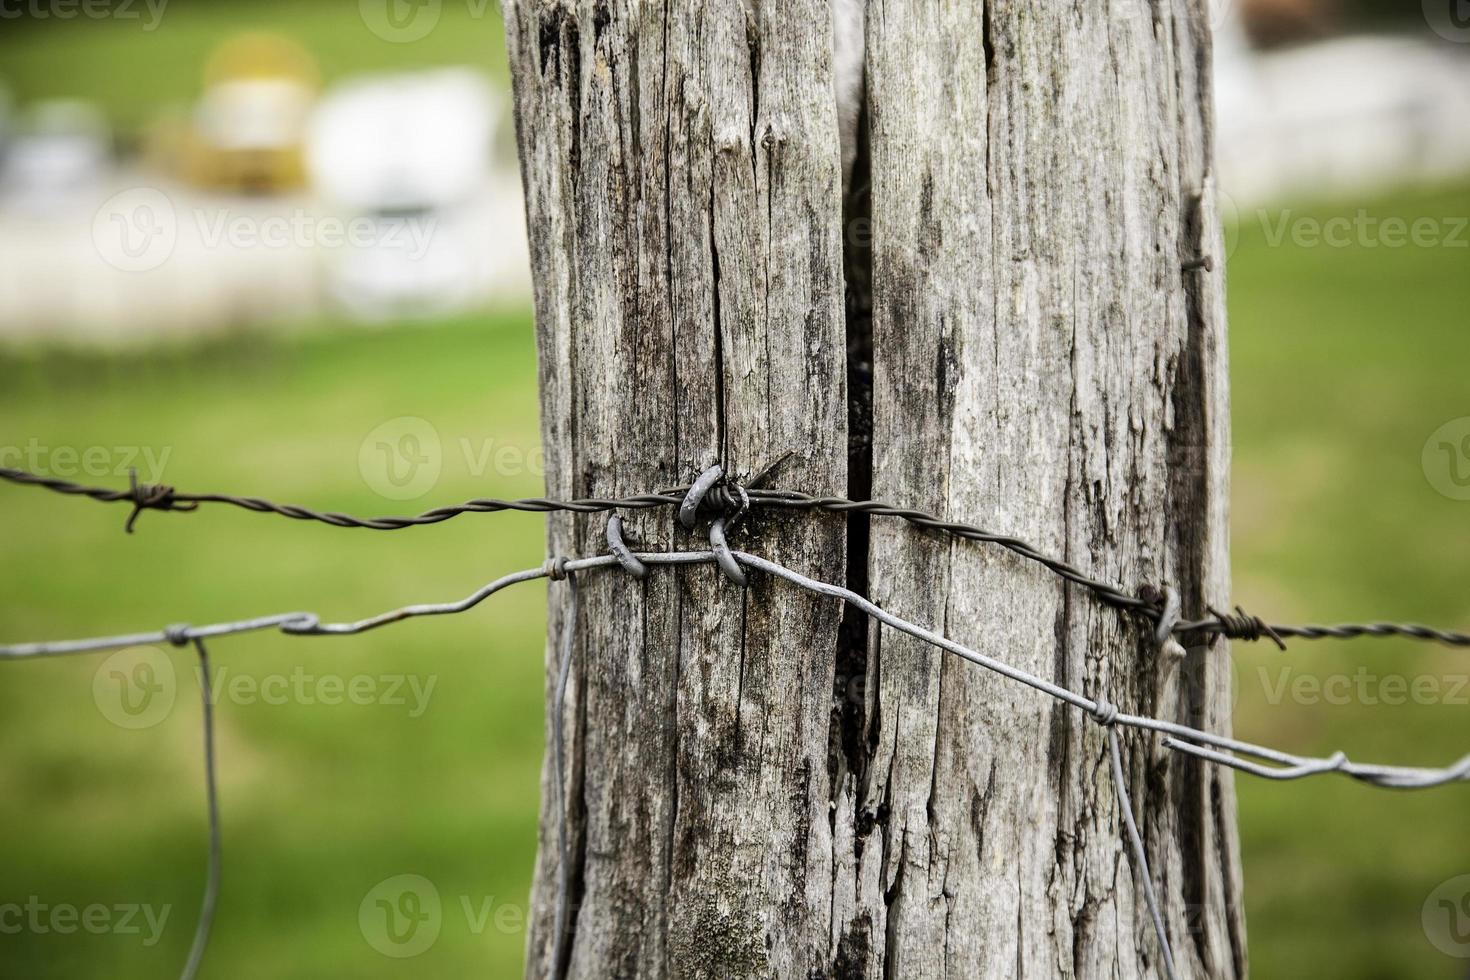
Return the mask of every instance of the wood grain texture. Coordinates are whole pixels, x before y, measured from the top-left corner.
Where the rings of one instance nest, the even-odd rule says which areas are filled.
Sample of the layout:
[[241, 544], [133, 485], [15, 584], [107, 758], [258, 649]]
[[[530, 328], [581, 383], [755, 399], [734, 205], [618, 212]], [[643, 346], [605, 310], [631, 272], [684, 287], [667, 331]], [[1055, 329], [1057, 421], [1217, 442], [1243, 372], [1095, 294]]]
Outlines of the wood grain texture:
[[[745, 596], [706, 567], [631, 579], [612, 574], [586, 577], [567, 718], [575, 909], [568, 975], [638, 977], [1160, 976], [1157, 948], [1126, 850], [1100, 730], [1077, 713], [884, 630], [856, 652], [839, 632], [840, 609], [754, 576]], [[1221, 270], [1181, 267], [1220, 248], [1209, 174], [1208, 26], [1203, 0], [1118, 0], [1108, 3], [869, 1], [865, 162], [870, 173], [873, 370], [871, 454], [875, 495], [1012, 532], [1110, 580], [1177, 585], [1189, 614], [1228, 596], [1228, 400]], [[826, 0], [622, 0], [503, 0], [533, 263], [549, 495], [625, 494], [684, 481], [714, 460], [743, 475], [792, 449], [778, 484], [820, 494], [849, 489], [842, 208], [830, 14]], [[1223, 644], [1178, 666], [1158, 659], [1143, 630], [1008, 553], [876, 522], [865, 561], [870, 595], [886, 608], [1124, 708], [1228, 731], [1230, 670]], [[1240, 977], [1246, 964], [1230, 775], [1164, 754], [1155, 740], [1128, 734], [1125, 762], [1183, 975]], [[747, 521], [734, 543], [833, 582], [846, 574], [844, 520], [808, 515]], [[556, 824], [544, 801], [527, 976], [547, 977], [557, 876]], [[603, 518], [559, 516], [549, 521], [549, 547], [562, 555], [600, 552]], [[655, 548], [698, 546], [666, 513], [628, 515], [630, 533]], [[566, 610], [562, 588], [552, 587], [547, 695]]]
[[[845, 487], [844, 319], [837, 128], [830, 78], [830, 41], [822, 2], [655, 4], [600, 2], [509, 2], [504, 6], [531, 237], [549, 494], [624, 494], [686, 481], [713, 461], [746, 476], [789, 449], [782, 479], [826, 493]], [[744, 595], [707, 567], [636, 581], [612, 574], [587, 578], [568, 721], [576, 884], [570, 976], [803, 976], [824, 959], [831, 857], [825, 778], [837, 607], [760, 580]], [[745, 522], [733, 539], [824, 577], [842, 576], [842, 522], [763, 518]], [[544, 806], [527, 975], [547, 977], [556, 876], [555, 822]], [[599, 552], [604, 518], [560, 518], [550, 522], [550, 548], [565, 555]], [[671, 513], [629, 515], [630, 534], [656, 548], [701, 547], [700, 537], [675, 530]], [[565, 607], [553, 593], [547, 687]]]

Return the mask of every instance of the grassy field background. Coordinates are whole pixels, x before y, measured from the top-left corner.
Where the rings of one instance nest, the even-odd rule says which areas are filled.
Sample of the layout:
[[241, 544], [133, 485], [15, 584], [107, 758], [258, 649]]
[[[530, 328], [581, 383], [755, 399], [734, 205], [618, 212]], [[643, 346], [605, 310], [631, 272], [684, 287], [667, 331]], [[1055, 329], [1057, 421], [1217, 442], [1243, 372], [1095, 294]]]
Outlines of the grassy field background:
[[[406, 625], [350, 639], [297, 640], [267, 633], [213, 644], [214, 663], [234, 675], [410, 676], [436, 685], [421, 716], [395, 705], [222, 703], [219, 714], [226, 866], [224, 895], [206, 976], [361, 977], [508, 975], [518, 971], [535, 827], [544, 591], [534, 585], [494, 598], [474, 614]], [[1421, 446], [1441, 423], [1470, 413], [1470, 334], [1463, 327], [1464, 253], [1447, 248], [1392, 251], [1275, 246], [1249, 215], [1230, 266], [1235, 434], [1234, 547], [1238, 600], [1283, 620], [1378, 616], [1470, 623], [1470, 504], [1439, 495], [1421, 468]], [[166, 480], [364, 513], [394, 512], [476, 496], [539, 493], [534, 471], [475, 472], [484, 446], [528, 453], [537, 443], [533, 338], [525, 313], [374, 332], [329, 326], [307, 334], [247, 337], [117, 355], [38, 350], [0, 355], [2, 444], [169, 450]], [[397, 534], [346, 531], [220, 509], [194, 515], [143, 514], [137, 535], [122, 534], [123, 509], [14, 487], [4, 492], [0, 635], [7, 639], [82, 635], [301, 608], [347, 619], [410, 602], [459, 597], [500, 572], [540, 562], [541, 522], [532, 515], [477, 516]], [[186, 949], [202, 882], [203, 833], [197, 709], [189, 655], [174, 653], [180, 697], [163, 723], [137, 732], [113, 726], [92, 700], [97, 657], [9, 665], [0, 696], [5, 761], [0, 767], [0, 890], [7, 901], [170, 904], [174, 917], [154, 947], [130, 936], [0, 935], [0, 976], [29, 978], [156, 977], [176, 970]], [[1284, 785], [1239, 779], [1252, 954], [1257, 976], [1461, 977], [1466, 965], [1434, 950], [1420, 926], [1420, 907], [1439, 881], [1470, 870], [1466, 788], [1397, 795], [1331, 779]], [[1271, 703], [1281, 672], [1322, 679], [1356, 672], [1441, 679], [1444, 691], [1466, 672], [1465, 654], [1393, 641], [1297, 644], [1289, 654], [1237, 645], [1238, 729], [1250, 738], [1392, 762], [1449, 762], [1467, 749], [1466, 706]], [[369, 948], [357, 926], [358, 902], [381, 879], [411, 871], [434, 881], [447, 907], [437, 945], [417, 959], [390, 960]], [[371, 429], [400, 415], [428, 419], [445, 446], [443, 475], [422, 502], [387, 503], [363, 480], [358, 451]], [[1372, 213], [1440, 215], [1470, 213], [1470, 191], [1400, 196]], [[473, 928], [483, 908], [496, 909], [503, 927]], [[1292, 220], [1314, 221], [1336, 212], [1320, 208]]]
[[[368, 978], [517, 974], [520, 968], [538, 789], [544, 588], [531, 585], [492, 599], [476, 612], [349, 638], [302, 640], [267, 633], [213, 644], [214, 664], [230, 678], [320, 685], [366, 678], [381, 694], [434, 685], [422, 714], [407, 704], [270, 703], [224, 694], [218, 713], [226, 862], [223, 898], [204, 977]], [[1392, 247], [1370, 235], [1342, 248], [1305, 241], [1330, 217], [1431, 218], [1445, 236], [1470, 209], [1470, 186], [1242, 218], [1229, 268], [1235, 439], [1233, 542], [1238, 601], [1281, 621], [1378, 617], [1470, 625], [1470, 504], [1438, 493], [1420, 458], [1427, 438], [1446, 422], [1470, 415], [1465, 239]], [[524, 460], [538, 443], [533, 340], [525, 311], [375, 332], [333, 325], [109, 354], [52, 349], [0, 350], [0, 447], [102, 449], [111, 471], [90, 481], [122, 486], [129, 452], [168, 453], [165, 481], [361, 513], [400, 512], [481, 495], [536, 495], [542, 483], [530, 465], [493, 465], [497, 449]], [[346, 531], [222, 509], [191, 515], [143, 514], [137, 535], [123, 535], [124, 509], [0, 486], [0, 642], [158, 627], [182, 617], [199, 622], [306, 607], [332, 620], [466, 594], [496, 574], [542, 560], [542, 522], [532, 515], [477, 516], [396, 534]], [[175, 975], [187, 949], [202, 886], [205, 839], [192, 657], [169, 651], [179, 698], [158, 725], [131, 731], [111, 723], [93, 697], [104, 656], [6, 665], [0, 689], [0, 902], [169, 906], [163, 936], [0, 932], [0, 978], [126, 979]], [[1391, 795], [1332, 778], [1286, 785], [1239, 779], [1252, 959], [1257, 977], [1464, 978], [1470, 961], [1447, 958], [1428, 941], [1419, 916], [1438, 883], [1470, 871], [1469, 789]], [[170, 3], [156, 32], [122, 20], [6, 24], [0, 43], [0, 75], [21, 99], [76, 94], [98, 99], [122, 132], [137, 132], [156, 106], [194, 94], [207, 52], [240, 28], [285, 29], [310, 45], [330, 79], [355, 71], [464, 62], [502, 71], [500, 29], [490, 5], [444, 2], [438, 27], [415, 44], [390, 44], [367, 31], [354, 3]], [[1470, 670], [1465, 653], [1394, 641], [1298, 644], [1288, 653], [1237, 645], [1238, 731], [1251, 739], [1387, 762], [1447, 763], [1470, 749], [1470, 707], [1451, 696]], [[406, 872], [431, 878], [446, 905], [440, 940], [420, 957], [398, 961], [372, 950], [358, 926], [358, 906], [375, 883]], [[362, 475], [359, 451], [379, 425], [408, 415], [429, 421], [443, 445], [444, 472], [420, 501], [386, 502]], [[1289, 692], [1344, 679], [1384, 701], [1393, 678], [1433, 682], [1441, 696], [1423, 704], [1344, 703]]]

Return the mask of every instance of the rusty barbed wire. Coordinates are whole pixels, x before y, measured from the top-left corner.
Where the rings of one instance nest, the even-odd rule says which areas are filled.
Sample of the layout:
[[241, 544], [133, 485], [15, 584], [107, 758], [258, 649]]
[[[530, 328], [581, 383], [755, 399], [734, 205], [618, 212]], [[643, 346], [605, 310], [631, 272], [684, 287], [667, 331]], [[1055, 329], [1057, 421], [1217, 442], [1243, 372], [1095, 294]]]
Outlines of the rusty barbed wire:
[[[181, 493], [171, 486], [139, 484], [132, 475], [128, 490], [93, 487], [0, 466], [0, 479], [103, 502], [127, 502], [134, 506], [125, 528], [130, 534], [142, 510], [193, 511], [203, 504], [220, 504], [338, 527], [389, 531], [440, 523], [465, 514], [513, 511], [536, 513], [570, 512], [579, 514], [687, 506], [692, 496], [691, 514], [705, 510], [721, 511], [732, 519], [756, 508], [898, 518], [917, 528], [979, 543], [993, 544], [1047, 569], [1069, 583], [1084, 589], [1104, 604], [1140, 616], [1157, 627], [1164, 617], [1163, 603], [1146, 587], [1135, 594], [1122, 586], [1097, 579], [1067, 561], [1049, 555], [1020, 538], [881, 501], [860, 501], [838, 496], [816, 496], [796, 491], [754, 487], [785, 459], [784, 455], [744, 486], [705, 470], [706, 486], [694, 484], [623, 497], [547, 498], [479, 498], [409, 516], [362, 517], [271, 501], [263, 498], [212, 493]], [[1323, 625], [1270, 623], [1237, 607], [1233, 613], [1222, 613], [1211, 607], [1207, 619], [1173, 621], [1170, 631], [1176, 636], [1208, 640], [1216, 636], [1249, 642], [1267, 638], [1284, 650], [1286, 638], [1308, 640], [1394, 637], [1470, 648], [1470, 633], [1416, 623], [1376, 622]]]
[[[564, 710], [577, 628], [576, 572], [616, 567], [635, 581], [645, 576], [649, 565], [670, 566], [715, 562], [724, 576], [743, 590], [747, 584], [745, 568], [763, 572], [814, 594], [839, 599], [874, 620], [1079, 709], [1105, 730], [1112, 775], [1127, 841], [1169, 979], [1177, 973], [1143, 843], [1135, 822], [1117, 731], [1121, 726], [1162, 735], [1165, 749], [1269, 779], [1292, 780], [1335, 772], [1374, 786], [1402, 789], [1425, 788], [1470, 780], [1470, 756], [1441, 769], [1358, 764], [1339, 751], [1326, 759], [1302, 757], [1174, 722], [1124, 713], [1102, 696], [1090, 697], [970, 648], [883, 609], [852, 590], [805, 576], [787, 567], [728, 547], [724, 529], [750, 507], [751, 494], [738, 486], [727, 492], [726, 514], [710, 521], [710, 551], [633, 553], [623, 543], [620, 516], [612, 514], [606, 528], [609, 554], [573, 560], [554, 555], [541, 566], [501, 577], [459, 601], [408, 606], [355, 622], [325, 625], [312, 613], [290, 613], [200, 627], [174, 625], [157, 632], [48, 643], [0, 646], [0, 660], [75, 654], [147, 642], [194, 643], [204, 670], [205, 744], [211, 841], [208, 883], [199, 928], [183, 976], [190, 979], [199, 968], [212, 921], [219, 879], [219, 823], [215, 792], [213, 729], [204, 638], [274, 627], [293, 635], [336, 635], [360, 633], [415, 617], [465, 612], [507, 586], [542, 578], [568, 583], [570, 608], [558, 664], [551, 718], [559, 883], [552, 938], [553, 964], [558, 970], [566, 955], [570, 895], [568, 825], [564, 758]], [[713, 497], [720, 477], [712, 467], [679, 499], [681, 523], [694, 525], [703, 498]], [[1159, 605], [1156, 645], [1162, 655], [1179, 616], [1178, 596], [1167, 589]], [[134, 479], [129, 495], [137, 509], [175, 500], [171, 488], [139, 488]], [[1237, 610], [1236, 616], [1252, 629], [1275, 632]]]

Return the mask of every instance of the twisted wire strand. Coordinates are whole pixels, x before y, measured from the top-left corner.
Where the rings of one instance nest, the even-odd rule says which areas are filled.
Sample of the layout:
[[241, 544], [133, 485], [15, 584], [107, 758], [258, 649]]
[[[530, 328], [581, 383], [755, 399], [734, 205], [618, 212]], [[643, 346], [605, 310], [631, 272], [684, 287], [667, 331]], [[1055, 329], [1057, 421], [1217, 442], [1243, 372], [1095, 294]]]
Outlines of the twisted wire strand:
[[220, 840], [208, 658], [203, 639], [274, 627], [290, 635], [343, 635], [360, 633], [410, 618], [466, 612], [508, 586], [547, 577], [568, 583], [571, 617], [562, 642], [553, 707], [554, 805], [558, 827], [558, 895], [553, 922], [552, 967], [557, 976], [565, 972], [570, 934], [570, 852], [565, 779], [564, 706], [575, 642], [578, 599], [575, 572], [616, 567], [632, 573], [629, 560], [647, 566], [677, 566], [729, 561], [772, 575], [816, 595], [840, 599], [879, 622], [1076, 707], [1104, 729], [1118, 801], [1134, 863], [1170, 980], [1178, 975], [1149, 869], [1145, 847], [1133, 816], [1117, 731], [1119, 726], [1163, 733], [1162, 744], [1169, 750], [1273, 780], [1292, 780], [1335, 772], [1372, 785], [1398, 789], [1424, 788], [1470, 780], [1470, 755], [1443, 770], [1352, 763], [1342, 751], [1325, 758], [1307, 758], [1168, 721], [1124, 714], [1104, 698], [1091, 698], [972, 649], [882, 609], [845, 587], [817, 580], [760, 557], [727, 549], [710, 551], [603, 555], [578, 559], [553, 557], [539, 567], [502, 576], [458, 601], [408, 606], [351, 623], [323, 624], [311, 613], [290, 613], [201, 627], [171, 626], [161, 631], [83, 640], [0, 646], [0, 659], [20, 659], [75, 654], [149, 642], [194, 643], [200, 659], [210, 836], [209, 869], [200, 920], [181, 980], [193, 980], [202, 960], [214, 918], [220, 879]]
[[1131, 799], [1121, 757], [1120, 739], [1114, 727], [1110, 723], [1106, 728], [1112, 773], [1119, 806], [1133, 854], [1135, 871], [1140, 880], [1146, 903], [1161, 949], [1163, 963], [1167, 980], [1177, 980], [1177, 971], [1166, 928], [1150, 873], [1146, 850], [1133, 815]]
[[553, 977], [564, 977], [569, 967], [567, 961], [567, 942], [569, 938], [571, 857], [569, 839], [570, 814], [566, 797], [564, 714], [566, 695], [575, 647], [579, 601], [579, 595], [575, 573], [565, 572], [565, 563], [559, 563], [551, 576], [565, 581], [568, 591], [568, 610], [558, 668], [552, 721], [555, 791], [553, 804], [557, 815], [558, 839], [558, 898], [554, 913], [551, 967]]
[[[768, 574], [814, 594], [842, 600], [877, 621], [1072, 706], [1094, 719], [1106, 718], [1118, 726], [1173, 736], [1165, 743], [1172, 750], [1258, 775], [1268, 772], [1274, 779], [1295, 779], [1333, 772], [1370, 785], [1399, 789], [1419, 789], [1470, 780], [1470, 755], [1445, 768], [1402, 767], [1357, 763], [1337, 754], [1326, 758], [1300, 756], [1174, 722], [1126, 713], [1098, 715], [1111, 706], [966, 646], [887, 611], [845, 587], [811, 578], [787, 567], [741, 550], [730, 553], [744, 567]], [[466, 612], [508, 586], [552, 576], [549, 564], [502, 576], [458, 601], [412, 605], [353, 622], [322, 623], [314, 613], [297, 612], [197, 627], [78, 640], [0, 646], [0, 659], [22, 659], [70, 655], [151, 643], [173, 642], [174, 634], [192, 640], [274, 628], [298, 636], [353, 635], [412, 618]], [[717, 555], [712, 551], [635, 553], [634, 557], [648, 566], [664, 567], [715, 563]], [[617, 557], [609, 554], [560, 561], [565, 573], [622, 567]], [[1271, 764], [1269, 768], [1252, 763], [1252, 759]]]
[[[514, 499], [480, 498], [410, 516], [365, 518], [245, 496], [179, 493], [171, 487], [136, 484], [125, 490], [91, 487], [0, 466], [0, 479], [104, 502], [128, 502], [134, 506], [127, 525], [129, 531], [142, 509], [193, 510], [206, 503], [220, 504], [338, 527], [389, 531], [440, 523], [463, 514], [512, 511], [536, 513], [566, 512], [586, 514], [618, 510], [641, 510], [686, 504], [692, 485], [618, 498], [592, 497], [563, 500], [542, 497]], [[1094, 578], [1067, 561], [1048, 555], [1022, 539], [879, 501], [859, 501], [837, 496], [815, 496], [792, 490], [748, 489], [727, 482], [703, 488], [703, 505], [732, 514], [751, 507], [899, 518], [917, 528], [980, 543], [993, 544], [1040, 565], [1067, 581], [1084, 589], [1106, 605], [1141, 615], [1156, 625], [1164, 618], [1164, 608], [1117, 585]], [[1365, 637], [1395, 637], [1470, 648], [1470, 633], [1413, 623], [1376, 622], [1359, 624], [1270, 624], [1237, 608], [1234, 615], [1213, 611], [1210, 618], [1175, 623], [1171, 630], [1176, 636], [1223, 637], [1247, 641], [1269, 638], [1284, 650], [1283, 638], [1350, 640]]]
[[[200, 916], [187, 960], [181, 975], [181, 980], [195, 980], [204, 957], [212, 930], [219, 896], [222, 865], [221, 833], [216, 771], [215, 731], [209, 657], [202, 637], [194, 637], [192, 641], [198, 658], [200, 672], [204, 757], [209, 840], [205, 891], [202, 899]], [[182, 633], [175, 627], [174, 634], [181, 637]]]

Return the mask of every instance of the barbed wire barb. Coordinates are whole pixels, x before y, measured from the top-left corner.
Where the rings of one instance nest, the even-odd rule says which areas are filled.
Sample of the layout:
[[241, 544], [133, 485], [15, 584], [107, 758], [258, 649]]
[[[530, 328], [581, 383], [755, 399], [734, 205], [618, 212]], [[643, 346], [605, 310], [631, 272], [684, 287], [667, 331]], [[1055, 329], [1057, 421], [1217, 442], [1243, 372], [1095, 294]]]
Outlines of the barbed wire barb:
[[[591, 497], [567, 500], [544, 498], [479, 498], [457, 505], [437, 508], [411, 517], [360, 518], [338, 512], [322, 512], [297, 505], [277, 504], [259, 497], [181, 493], [168, 486], [132, 485], [127, 491], [93, 487], [0, 466], [0, 479], [104, 502], [132, 502], [129, 530], [141, 509], [192, 511], [205, 503], [221, 504], [344, 528], [395, 530], [441, 523], [463, 514], [514, 511], [536, 513], [568, 512], [585, 514], [679, 506], [681, 522], [693, 491], [701, 489], [689, 514], [708, 507], [724, 512], [732, 525], [748, 508], [789, 509], [898, 518], [924, 530], [1001, 547], [1056, 574], [1066, 582], [1085, 589], [1103, 604], [1141, 616], [1155, 626], [1173, 618], [1166, 607], [1116, 585], [1092, 577], [1063, 560], [1047, 555], [1020, 538], [877, 501], [857, 501], [835, 496], [816, 497], [796, 491], [746, 488], [728, 480], [718, 466], [706, 470], [695, 484], [620, 498]], [[1172, 622], [1171, 631], [1176, 637], [1224, 637], [1248, 642], [1268, 638], [1284, 650], [1286, 637], [1305, 640], [1392, 637], [1470, 648], [1470, 633], [1411, 623], [1376, 622], [1329, 625], [1271, 624], [1236, 607], [1235, 614], [1223, 614], [1210, 607], [1211, 618]], [[757, 476], [762, 480], [786, 462], [783, 456]]]
[[[1442, 770], [1352, 763], [1342, 751], [1325, 758], [1306, 758], [1174, 722], [1124, 713], [1102, 698], [1094, 699], [968, 647], [881, 608], [846, 587], [811, 578], [785, 566], [727, 546], [710, 551], [610, 554], [574, 559], [555, 556], [539, 567], [504, 575], [456, 602], [411, 605], [354, 622], [327, 624], [311, 613], [290, 613], [206, 626], [172, 626], [160, 631], [68, 641], [0, 646], [0, 659], [15, 660], [84, 653], [151, 642], [194, 643], [200, 656], [210, 825], [210, 863], [200, 923], [182, 980], [192, 980], [204, 953], [217, 900], [220, 862], [219, 823], [215, 779], [213, 721], [205, 638], [275, 628], [288, 635], [311, 636], [357, 634], [412, 618], [466, 612], [508, 586], [547, 577], [568, 582], [571, 613], [564, 631], [552, 711], [554, 802], [558, 827], [558, 885], [552, 952], [557, 971], [565, 960], [570, 902], [570, 851], [565, 779], [564, 708], [576, 633], [577, 572], [613, 568], [633, 572], [635, 567], [670, 567], [727, 562], [773, 576], [816, 595], [839, 599], [879, 622], [1081, 710], [1106, 729], [1114, 779], [1136, 869], [1161, 947], [1168, 977], [1175, 977], [1173, 957], [1148, 868], [1146, 853], [1134, 821], [1116, 732], [1120, 726], [1162, 734], [1165, 749], [1269, 779], [1291, 781], [1335, 772], [1374, 786], [1396, 789], [1421, 789], [1470, 780], [1470, 755]], [[1246, 756], [1274, 764], [1268, 767], [1239, 757]]]

